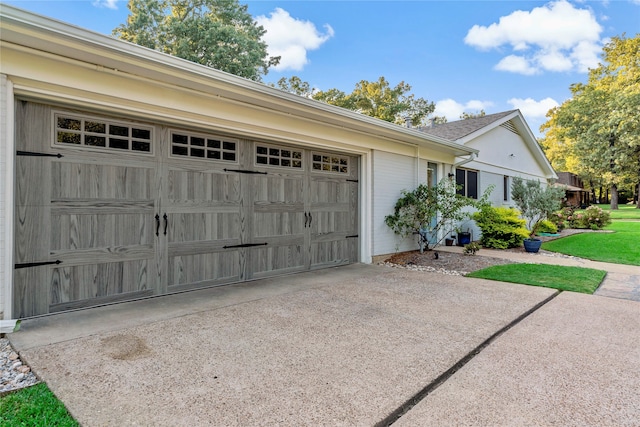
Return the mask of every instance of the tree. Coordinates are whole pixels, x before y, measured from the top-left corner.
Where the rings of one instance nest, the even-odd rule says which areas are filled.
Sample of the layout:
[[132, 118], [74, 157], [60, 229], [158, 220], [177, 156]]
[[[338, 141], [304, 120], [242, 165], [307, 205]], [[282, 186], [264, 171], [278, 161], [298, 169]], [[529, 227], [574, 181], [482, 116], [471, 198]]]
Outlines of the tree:
[[477, 118], [485, 116], [486, 114], [484, 110], [480, 110], [479, 112], [473, 113], [464, 112], [460, 115], [460, 119], [466, 120], [467, 119]]
[[[424, 244], [429, 250], [429, 245], [435, 246], [441, 242], [453, 228], [455, 224], [469, 217], [470, 213], [463, 209], [467, 207], [480, 207], [485, 204], [493, 187], [488, 188], [481, 199], [477, 200], [465, 197], [456, 193], [456, 184], [452, 179], [444, 178], [436, 185], [431, 187], [425, 184], [421, 184], [412, 191], [403, 191], [394, 208], [394, 213], [385, 217], [385, 223], [397, 234], [404, 238], [414, 234], [420, 235], [420, 246], [421, 252]], [[435, 236], [435, 241], [431, 243], [426, 236]]]
[[[293, 76], [288, 79], [284, 77], [278, 80], [277, 84], [277, 88], [285, 92], [292, 93], [301, 96], [309, 98], [313, 98], [314, 91], [309, 83], [301, 80], [298, 76]], [[272, 88], [276, 85], [271, 84]]]
[[435, 110], [435, 104], [422, 98], [416, 98], [414, 94], [409, 94], [411, 85], [401, 82], [392, 88], [389, 83], [383, 76], [373, 82], [363, 80], [357, 83], [352, 93], [348, 94], [337, 89], [330, 89], [326, 91], [319, 91], [313, 95], [314, 99], [345, 108], [357, 111], [363, 114], [402, 125], [408, 120], [414, 125], [424, 124], [425, 118]]
[[588, 83], [578, 83], [571, 86], [572, 98], [550, 113], [550, 120], [541, 127], [548, 131], [543, 142], [544, 147], [558, 150], [557, 157], [569, 154], [568, 159], [573, 157], [578, 164], [575, 171], [584, 178], [600, 177], [611, 189], [611, 209], [618, 209], [618, 188], [625, 185], [635, 188], [640, 181], [640, 124], [637, 118], [640, 113], [640, 35], [633, 38], [623, 37], [615, 37], [603, 48], [603, 62], [596, 68], [589, 71]]
[[542, 221], [546, 219], [555, 211], [559, 210], [561, 206], [561, 201], [565, 194], [565, 190], [559, 187], [547, 186], [543, 188], [540, 182], [531, 180], [525, 181], [518, 177], [514, 177], [512, 185], [512, 199], [520, 211], [523, 218], [527, 221], [526, 226], [531, 238], [533, 238]]
[[267, 74], [269, 67], [279, 64], [279, 57], [268, 57], [266, 43], [260, 40], [265, 33], [264, 27], [258, 25], [247, 11], [247, 6], [239, 4], [237, 0], [129, 0], [128, 7], [130, 12], [126, 22], [113, 30], [113, 34], [121, 39], [245, 78], [260, 81], [262, 75]]

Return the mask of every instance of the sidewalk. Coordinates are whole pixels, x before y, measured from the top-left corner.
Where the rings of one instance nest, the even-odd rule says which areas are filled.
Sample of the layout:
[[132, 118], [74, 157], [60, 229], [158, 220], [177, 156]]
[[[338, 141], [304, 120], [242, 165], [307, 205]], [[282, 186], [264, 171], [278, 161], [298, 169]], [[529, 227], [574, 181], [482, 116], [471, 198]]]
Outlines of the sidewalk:
[[[481, 256], [505, 259], [520, 263], [528, 263], [547, 264], [590, 268], [607, 271], [605, 278], [600, 286], [596, 291], [595, 295], [631, 300], [640, 302], [640, 267], [629, 265], [600, 262], [564, 255], [542, 250], [538, 253], [517, 252], [505, 250], [488, 249], [484, 248], [477, 252], [476, 256]], [[436, 250], [444, 252], [463, 253], [463, 247], [453, 246], [441, 246]]]

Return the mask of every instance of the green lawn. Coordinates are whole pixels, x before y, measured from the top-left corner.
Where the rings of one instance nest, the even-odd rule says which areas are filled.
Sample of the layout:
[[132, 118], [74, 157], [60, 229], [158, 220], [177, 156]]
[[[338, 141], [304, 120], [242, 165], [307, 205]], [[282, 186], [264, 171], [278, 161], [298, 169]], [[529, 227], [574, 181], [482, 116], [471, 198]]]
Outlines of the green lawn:
[[470, 273], [466, 277], [480, 278], [499, 281], [545, 287], [568, 291], [592, 294], [600, 284], [606, 275], [605, 271], [586, 268], [539, 264], [508, 264], [490, 267]]
[[0, 426], [13, 426], [46, 427], [52, 426], [61, 427], [75, 427], [79, 425], [71, 416], [65, 407], [48, 388], [43, 382], [34, 386], [19, 390], [0, 398]]
[[640, 221], [623, 221], [617, 220], [604, 229], [614, 231], [614, 233], [583, 233], [543, 243], [542, 248], [546, 250], [598, 261], [632, 265], [640, 265]]

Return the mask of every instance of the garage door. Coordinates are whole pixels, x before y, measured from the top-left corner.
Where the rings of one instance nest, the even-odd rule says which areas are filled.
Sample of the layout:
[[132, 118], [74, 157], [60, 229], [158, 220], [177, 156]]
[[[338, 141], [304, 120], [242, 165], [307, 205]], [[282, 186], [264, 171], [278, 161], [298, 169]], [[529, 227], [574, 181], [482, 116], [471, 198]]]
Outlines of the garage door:
[[358, 161], [356, 157], [274, 143], [264, 143], [200, 132], [64, 111], [33, 103], [17, 102], [16, 121], [17, 134], [14, 311], [16, 317], [25, 317], [276, 275], [356, 262], [358, 258]]

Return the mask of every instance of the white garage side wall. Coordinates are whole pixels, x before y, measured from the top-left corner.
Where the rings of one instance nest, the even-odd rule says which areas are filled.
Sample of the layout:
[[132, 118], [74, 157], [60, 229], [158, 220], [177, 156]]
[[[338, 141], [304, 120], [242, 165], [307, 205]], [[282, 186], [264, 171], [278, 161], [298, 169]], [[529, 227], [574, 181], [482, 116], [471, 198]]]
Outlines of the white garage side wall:
[[[11, 290], [13, 267], [12, 269], [13, 201], [13, 167], [14, 151], [13, 134], [14, 130], [13, 123], [13, 99], [12, 86], [6, 75], [0, 74], [0, 190], [0, 319], [11, 319]], [[0, 324], [0, 331], [4, 332]]]
[[413, 190], [421, 182], [425, 182], [427, 161], [421, 160], [418, 172], [416, 158], [377, 150], [373, 154], [373, 209], [371, 234], [373, 247], [373, 256], [375, 256], [416, 249], [417, 245], [415, 237], [410, 237], [406, 239], [402, 239], [394, 233], [384, 222], [384, 218], [393, 212], [394, 207], [403, 190]]

